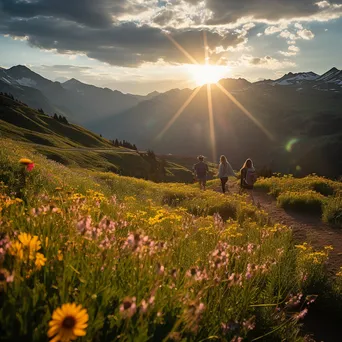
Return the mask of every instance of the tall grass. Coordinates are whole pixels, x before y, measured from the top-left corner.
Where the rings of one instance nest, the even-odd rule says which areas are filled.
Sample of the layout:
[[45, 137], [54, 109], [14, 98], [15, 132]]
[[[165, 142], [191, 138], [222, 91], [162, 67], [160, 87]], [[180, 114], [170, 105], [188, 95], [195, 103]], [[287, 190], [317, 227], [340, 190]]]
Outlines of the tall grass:
[[[300, 247], [293, 245], [291, 230], [285, 226], [269, 224], [267, 214], [246, 203], [245, 197], [220, 195], [210, 191], [200, 193], [192, 187], [180, 184], [168, 185], [84, 170], [76, 172], [12, 144], [7, 144], [0, 152], [0, 220], [1, 224], [0, 253], [0, 332], [2, 341], [46, 341], [52, 316], [59, 319], [65, 328], [71, 323], [56, 310], [66, 303], [81, 304], [89, 316], [88, 324], [82, 328], [86, 334], [82, 341], [175, 341], [234, 340], [291, 341], [300, 340], [300, 322], [311, 302], [304, 291], [322, 272], [328, 254], [326, 250], [316, 252], [306, 246]], [[20, 157], [29, 157], [37, 164], [33, 172], [27, 172], [17, 163]], [[19, 174], [26, 178], [19, 189], [16, 181]]]
[[259, 179], [255, 186], [260, 189], [264, 189], [276, 197], [278, 205], [285, 208], [301, 212], [308, 212], [322, 214], [322, 220], [335, 226], [342, 227], [342, 221], [341, 217], [342, 209], [342, 203], [341, 198], [342, 186], [342, 182], [333, 181], [316, 175], [312, 175], [302, 178], [295, 178], [290, 175], [289, 176], [275, 177]]

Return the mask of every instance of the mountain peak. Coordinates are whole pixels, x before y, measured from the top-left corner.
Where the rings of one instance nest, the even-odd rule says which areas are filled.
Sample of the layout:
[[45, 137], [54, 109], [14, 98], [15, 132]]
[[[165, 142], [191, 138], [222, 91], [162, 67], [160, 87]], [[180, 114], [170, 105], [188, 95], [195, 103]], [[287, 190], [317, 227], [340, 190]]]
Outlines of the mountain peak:
[[82, 84], [82, 82], [74, 78], [72, 78], [68, 80], [63, 83], [64, 84]]
[[29, 72], [27, 71], [32, 72], [32, 70], [31, 70], [27, 67], [24, 65], [16, 65], [18, 66], [14, 66], [7, 70], [12, 71]]

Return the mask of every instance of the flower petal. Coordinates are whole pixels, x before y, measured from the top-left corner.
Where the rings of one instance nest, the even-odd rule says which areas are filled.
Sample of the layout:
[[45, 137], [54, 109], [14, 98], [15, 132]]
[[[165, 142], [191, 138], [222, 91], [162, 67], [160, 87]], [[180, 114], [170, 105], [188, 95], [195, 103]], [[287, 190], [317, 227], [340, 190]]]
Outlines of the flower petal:
[[86, 335], [86, 331], [82, 329], [73, 329], [73, 331], [74, 335], [79, 336], [84, 336]]

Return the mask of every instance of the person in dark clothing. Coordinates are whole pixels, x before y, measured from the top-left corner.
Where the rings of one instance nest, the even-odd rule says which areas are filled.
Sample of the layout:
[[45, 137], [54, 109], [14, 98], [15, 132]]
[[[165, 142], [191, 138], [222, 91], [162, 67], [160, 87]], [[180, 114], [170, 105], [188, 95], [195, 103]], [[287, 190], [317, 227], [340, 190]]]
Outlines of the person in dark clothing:
[[240, 184], [241, 188], [241, 192], [245, 190], [249, 192], [254, 204], [254, 198], [253, 194], [254, 184], [257, 178], [255, 170], [253, 163], [251, 159], [247, 159], [241, 169], [241, 180]]
[[208, 176], [209, 169], [208, 165], [204, 162], [204, 158], [203, 156], [199, 156], [197, 159], [200, 161], [194, 165], [193, 168], [195, 174], [201, 190], [205, 190], [206, 186], [207, 174]]

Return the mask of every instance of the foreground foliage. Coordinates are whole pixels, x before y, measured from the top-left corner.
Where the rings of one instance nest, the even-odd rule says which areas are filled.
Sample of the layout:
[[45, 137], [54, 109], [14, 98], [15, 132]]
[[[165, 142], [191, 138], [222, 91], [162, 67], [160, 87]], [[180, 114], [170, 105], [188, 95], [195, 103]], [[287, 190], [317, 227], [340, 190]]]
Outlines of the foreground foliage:
[[[282, 225], [271, 225], [266, 213], [247, 203], [244, 196], [225, 196], [211, 191], [200, 193], [192, 187], [179, 184], [165, 185], [103, 173], [69, 169], [8, 142], [0, 153], [0, 222], [1, 226], [0, 247], [0, 332], [2, 340], [11, 341], [27, 340], [42, 341], [50, 337], [52, 341], [80, 339], [87, 341], [175, 341], [225, 340], [232, 341], [250, 340], [289, 341], [300, 340], [299, 333], [300, 323], [314, 299], [307, 290], [322, 274], [329, 250], [314, 251], [307, 245], [294, 246], [290, 229]], [[23, 157], [29, 158], [36, 166], [29, 171], [18, 161]]]

